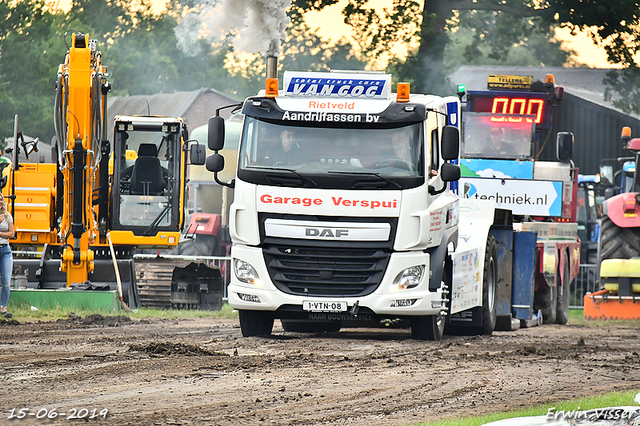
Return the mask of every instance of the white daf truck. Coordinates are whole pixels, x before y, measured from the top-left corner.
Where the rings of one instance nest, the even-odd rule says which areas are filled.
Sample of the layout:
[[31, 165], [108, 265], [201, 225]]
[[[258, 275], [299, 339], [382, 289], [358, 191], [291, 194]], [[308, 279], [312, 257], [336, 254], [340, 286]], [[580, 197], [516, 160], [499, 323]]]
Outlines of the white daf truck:
[[[285, 72], [282, 89], [275, 78], [267, 78], [265, 91], [244, 101], [241, 108], [244, 119], [236, 176], [233, 182], [220, 182], [217, 173], [223, 169], [224, 120], [217, 116], [209, 119], [208, 147], [216, 152], [207, 158], [207, 169], [213, 172], [217, 183], [233, 186], [236, 194], [229, 214], [233, 273], [228, 290], [229, 304], [238, 311], [243, 336], [270, 335], [275, 319], [280, 319], [285, 331], [312, 332], [338, 331], [341, 327], [409, 325], [414, 339], [440, 340], [449, 314], [479, 306], [483, 318], [477, 322], [477, 332], [491, 333], [496, 321], [497, 247], [489, 229], [496, 226], [494, 210], [483, 210], [484, 201], [458, 199], [460, 99], [410, 93], [408, 84], [398, 83], [397, 93], [392, 93], [390, 75], [377, 73], [327, 73]], [[458, 242], [460, 201], [477, 213], [468, 216], [465, 238]], [[455, 294], [451, 294], [454, 277], [456, 281]], [[505, 219], [503, 225], [509, 229], [512, 224]]]

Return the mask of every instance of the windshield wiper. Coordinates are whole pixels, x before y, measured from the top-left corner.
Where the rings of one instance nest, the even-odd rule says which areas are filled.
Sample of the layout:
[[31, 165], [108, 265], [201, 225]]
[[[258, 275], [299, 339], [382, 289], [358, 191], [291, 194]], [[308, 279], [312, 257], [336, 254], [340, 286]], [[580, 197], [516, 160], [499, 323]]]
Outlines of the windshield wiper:
[[303, 180], [307, 182], [316, 187], [319, 185], [316, 182], [310, 178], [303, 175], [292, 169], [285, 168], [271, 167], [265, 167], [247, 166], [246, 169], [270, 170], [279, 171], [286, 171], [291, 173], [299, 177]]
[[331, 170], [327, 172], [330, 173], [336, 174], [357, 175], [363, 175], [374, 176], [395, 186], [399, 189], [404, 189], [401, 185], [396, 182], [389, 179], [375, 172], [361, 172], [355, 171], [351, 172], [345, 171], [331, 171]]
[[143, 235], [148, 236], [157, 228], [166, 215], [170, 210], [172, 206], [172, 202], [168, 200], [167, 199], [167, 204], [157, 217], [154, 220], [150, 225], [143, 233]]

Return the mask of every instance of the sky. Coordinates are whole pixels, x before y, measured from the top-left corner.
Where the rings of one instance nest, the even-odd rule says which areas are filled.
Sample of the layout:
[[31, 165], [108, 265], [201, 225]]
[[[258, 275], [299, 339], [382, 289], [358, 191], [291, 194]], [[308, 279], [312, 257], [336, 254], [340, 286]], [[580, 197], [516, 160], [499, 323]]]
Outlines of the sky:
[[[311, 12], [305, 15], [308, 25], [313, 29], [318, 29], [318, 33], [324, 38], [336, 41], [343, 36], [349, 37], [351, 33], [351, 29], [343, 22], [341, 12], [347, 0], [340, 0], [337, 4], [327, 7], [320, 12]], [[594, 68], [612, 68], [613, 66], [606, 61], [606, 54], [603, 48], [596, 47], [585, 33], [579, 33], [572, 37], [568, 29], [561, 29], [556, 32], [556, 37], [578, 53], [575, 58], [578, 62]], [[370, 0], [370, 2], [376, 9], [380, 10], [386, 5], [390, 4], [390, 0]], [[166, 0], [152, 0], [154, 5], [154, 12], [158, 13], [162, 11], [166, 3]], [[58, 3], [63, 10], [70, 8], [71, 0], [52, 0]]]

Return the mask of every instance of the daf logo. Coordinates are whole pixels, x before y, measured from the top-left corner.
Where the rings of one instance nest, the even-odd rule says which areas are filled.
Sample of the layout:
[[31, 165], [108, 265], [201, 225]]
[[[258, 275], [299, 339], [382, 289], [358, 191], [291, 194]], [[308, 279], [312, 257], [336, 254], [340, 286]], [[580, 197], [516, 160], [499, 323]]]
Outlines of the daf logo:
[[344, 237], [348, 236], [348, 229], [337, 229], [333, 230], [329, 228], [305, 228], [305, 236], [320, 237], [328, 237], [337, 238]]

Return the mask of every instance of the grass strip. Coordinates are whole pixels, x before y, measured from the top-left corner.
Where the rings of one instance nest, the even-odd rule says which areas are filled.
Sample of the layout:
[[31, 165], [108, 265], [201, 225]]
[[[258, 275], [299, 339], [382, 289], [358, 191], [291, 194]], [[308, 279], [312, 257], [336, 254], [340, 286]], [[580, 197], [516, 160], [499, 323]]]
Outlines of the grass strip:
[[618, 406], [634, 406], [638, 404], [634, 400], [635, 396], [640, 392], [640, 388], [636, 390], [616, 392], [591, 397], [587, 397], [535, 406], [506, 412], [479, 416], [472, 416], [461, 418], [453, 418], [414, 424], [414, 426], [480, 426], [484, 424], [500, 420], [521, 417], [540, 416], [549, 414], [551, 408], [555, 414], [561, 411], [567, 412], [576, 410], [583, 411], [598, 408], [602, 408]]

